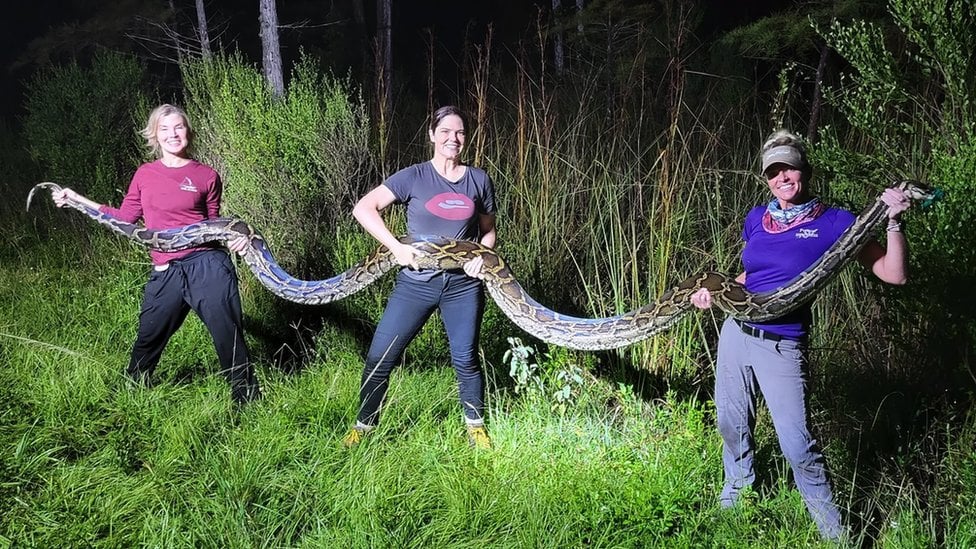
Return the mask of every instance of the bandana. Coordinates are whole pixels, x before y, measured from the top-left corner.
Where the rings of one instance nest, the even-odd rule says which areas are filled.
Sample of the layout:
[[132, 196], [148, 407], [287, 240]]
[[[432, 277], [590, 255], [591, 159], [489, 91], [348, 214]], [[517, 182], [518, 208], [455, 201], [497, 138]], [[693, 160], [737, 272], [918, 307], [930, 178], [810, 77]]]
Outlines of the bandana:
[[762, 219], [763, 228], [769, 233], [774, 234], [780, 233], [816, 219], [827, 207], [815, 197], [802, 204], [783, 209], [776, 198], [772, 199], [768, 205]]

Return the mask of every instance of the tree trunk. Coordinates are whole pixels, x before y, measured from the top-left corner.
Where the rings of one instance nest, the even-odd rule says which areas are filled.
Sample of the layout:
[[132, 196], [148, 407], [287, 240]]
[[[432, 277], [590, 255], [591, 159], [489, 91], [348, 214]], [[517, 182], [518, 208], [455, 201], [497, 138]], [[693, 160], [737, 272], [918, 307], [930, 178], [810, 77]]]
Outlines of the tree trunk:
[[351, 2], [353, 17], [357, 30], [361, 32], [361, 35], [365, 35], [366, 26], [365, 13], [363, 4], [363, 0], [351, 0]]
[[269, 83], [276, 98], [281, 98], [284, 94], [283, 70], [278, 31], [278, 21], [275, 0], [259, 0], [260, 6], [260, 34], [262, 42], [262, 60], [263, 72]]
[[830, 49], [827, 44], [821, 43], [821, 53], [815, 76], [810, 118], [808, 128], [807, 136], [810, 143], [814, 144], [818, 141], [819, 125], [819, 121], [821, 112], [822, 94], [822, 85], [829, 57]]
[[[369, 27], [367, 25], [364, 0], [350, 0], [349, 4], [351, 9], [352, 19], [352, 29], [356, 39], [347, 46], [358, 52], [368, 52], [372, 43], [372, 38]], [[367, 81], [370, 70], [371, 57], [367, 55], [363, 54], [356, 56], [359, 65], [355, 68], [358, 72], [357, 80], [362, 81]]]
[[180, 37], [178, 23], [178, 15], [173, 0], [168, 0], [168, 4], [172, 15], [173, 27], [172, 37], [174, 49], [175, 49], [177, 57], [177, 63], [182, 66], [184, 61], [183, 56], [183, 46], [180, 40]]
[[377, 77], [378, 95], [381, 107], [381, 112], [385, 115], [392, 111], [392, 46], [391, 41], [392, 35], [391, 28], [392, 0], [377, 0], [377, 51], [378, 61], [377, 65], [378, 73]]
[[208, 32], [208, 28], [204, 4], [204, 0], [196, 0], [196, 7], [198, 23], [198, 34], [201, 48], [201, 52], [204, 59], [210, 59], [211, 57], [210, 41]]
[[562, 75], [564, 68], [564, 48], [562, 31], [559, 27], [558, 17], [561, 6], [561, 0], [552, 0], [552, 23], [554, 54], [554, 64], [557, 75]]

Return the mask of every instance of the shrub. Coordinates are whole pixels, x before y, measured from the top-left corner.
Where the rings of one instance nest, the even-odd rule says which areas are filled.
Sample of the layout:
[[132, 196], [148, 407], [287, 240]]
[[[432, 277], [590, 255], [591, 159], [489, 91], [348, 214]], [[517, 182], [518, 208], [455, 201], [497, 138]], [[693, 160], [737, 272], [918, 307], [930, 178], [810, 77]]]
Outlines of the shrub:
[[348, 219], [354, 202], [370, 183], [369, 134], [366, 106], [348, 81], [319, 74], [308, 59], [298, 63], [285, 97], [275, 100], [261, 72], [236, 57], [196, 62], [183, 67], [188, 109], [198, 129], [198, 154], [202, 160], [211, 164], [221, 173], [225, 183], [225, 212], [243, 217], [263, 231], [280, 262], [298, 276], [321, 261], [336, 224]]
[[88, 67], [73, 63], [62, 66], [50, 66], [37, 72], [28, 85], [24, 134], [31, 155], [40, 167], [44, 178], [72, 187], [98, 201], [107, 202], [118, 200], [140, 155], [140, 141], [136, 131], [144, 123], [141, 118], [148, 101], [145, 91], [146, 74], [142, 66], [131, 56], [104, 51], [96, 54]]
[[[972, 1], [934, 6], [922, 0], [893, 0], [888, 8], [898, 30], [898, 37], [885, 37], [877, 25], [858, 21], [847, 24], [834, 23], [830, 29], [821, 31], [826, 41], [844, 56], [854, 70], [843, 76], [842, 85], [827, 94], [831, 103], [841, 111], [850, 126], [830, 128], [814, 154], [816, 164], [827, 172], [835, 191], [845, 199], [861, 204], [878, 193], [878, 188], [899, 179], [921, 179], [947, 191], [946, 200], [930, 213], [916, 218], [909, 234], [913, 252], [913, 278], [926, 288], [925, 292], [913, 292], [902, 302], [928, 322], [912, 323], [912, 329], [931, 329], [947, 335], [961, 332], [972, 341], [972, 313], [976, 308], [972, 297], [960, 296], [956, 290], [974, 283], [972, 269], [976, 237], [968, 229], [976, 215], [976, 208], [967, 198], [973, 191], [976, 162], [976, 131], [972, 130], [976, 111], [969, 97], [976, 88], [976, 41], [967, 30], [967, 20], [974, 7]], [[948, 356], [966, 345], [932, 346], [933, 356]], [[902, 44], [900, 51], [889, 47], [889, 43]]]

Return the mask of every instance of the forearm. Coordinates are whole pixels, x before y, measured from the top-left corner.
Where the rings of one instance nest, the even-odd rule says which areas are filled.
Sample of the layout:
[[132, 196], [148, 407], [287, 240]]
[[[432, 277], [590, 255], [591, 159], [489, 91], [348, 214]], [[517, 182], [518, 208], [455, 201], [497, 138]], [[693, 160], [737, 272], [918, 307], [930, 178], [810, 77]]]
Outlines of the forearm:
[[496, 219], [495, 214], [480, 214], [478, 222], [479, 222], [479, 231], [481, 235], [479, 239], [479, 243], [486, 247], [491, 248], [495, 247], [497, 234], [496, 229]]
[[64, 198], [81, 204], [88, 208], [98, 211], [102, 206], [102, 204], [96, 202], [84, 196], [69, 188], [65, 188], [63, 191]]
[[888, 231], [885, 254], [875, 262], [872, 270], [879, 279], [890, 284], [901, 285], [907, 283], [908, 273], [907, 263], [908, 251], [907, 241], [904, 233], [897, 231]]
[[492, 230], [482, 235], [479, 241], [482, 245], [488, 248], [494, 248], [496, 241], [496, 232], [493, 228]]
[[379, 211], [367, 205], [357, 204], [353, 211], [353, 216], [367, 232], [383, 245], [392, 250], [400, 243], [398, 239], [387, 227]]
[[872, 272], [881, 280], [889, 284], [901, 285], [907, 283], [908, 271], [907, 263], [908, 249], [907, 242], [899, 220], [901, 215], [906, 211], [912, 202], [901, 190], [890, 188], [885, 190], [880, 198], [888, 207], [887, 215], [889, 219], [886, 233], [887, 237], [886, 247], [882, 248], [877, 242], [869, 242], [862, 252], [862, 262], [867, 259], [866, 264], [870, 265]]
[[91, 208], [95, 210], [101, 210], [102, 204], [96, 202], [82, 195], [75, 193], [75, 200], [83, 204], [87, 207]]

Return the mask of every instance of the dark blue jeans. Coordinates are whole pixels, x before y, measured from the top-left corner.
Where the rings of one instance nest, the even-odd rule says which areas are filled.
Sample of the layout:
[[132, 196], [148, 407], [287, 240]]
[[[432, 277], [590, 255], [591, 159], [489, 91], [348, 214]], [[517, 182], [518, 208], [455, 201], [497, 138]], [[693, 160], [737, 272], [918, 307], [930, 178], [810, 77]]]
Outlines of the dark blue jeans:
[[233, 265], [227, 253], [221, 250], [203, 250], [169, 263], [169, 268], [159, 271], [154, 268], [146, 285], [140, 313], [138, 335], [133, 347], [127, 374], [139, 383], [152, 374], [170, 338], [180, 327], [191, 309], [197, 314], [208, 329], [213, 339], [222, 373], [230, 384], [233, 400], [244, 403], [258, 396], [259, 389], [244, 340], [242, 310], [237, 279]]
[[376, 425], [392, 370], [400, 361], [405, 349], [435, 310], [439, 309], [448, 338], [452, 361], [456, 374], [463, 413], [469, 425], [483, 423], [484, 383], [477, 353], [480, 326], [484, 308], [484, 294], [480, 280], [466, 276], [463, 272], [440, 272], [428, 281], [418, 281], [401, 271], [368, 351], [361, 383], [360, 398], [361, 404], [357, 420], [364, 425]]

